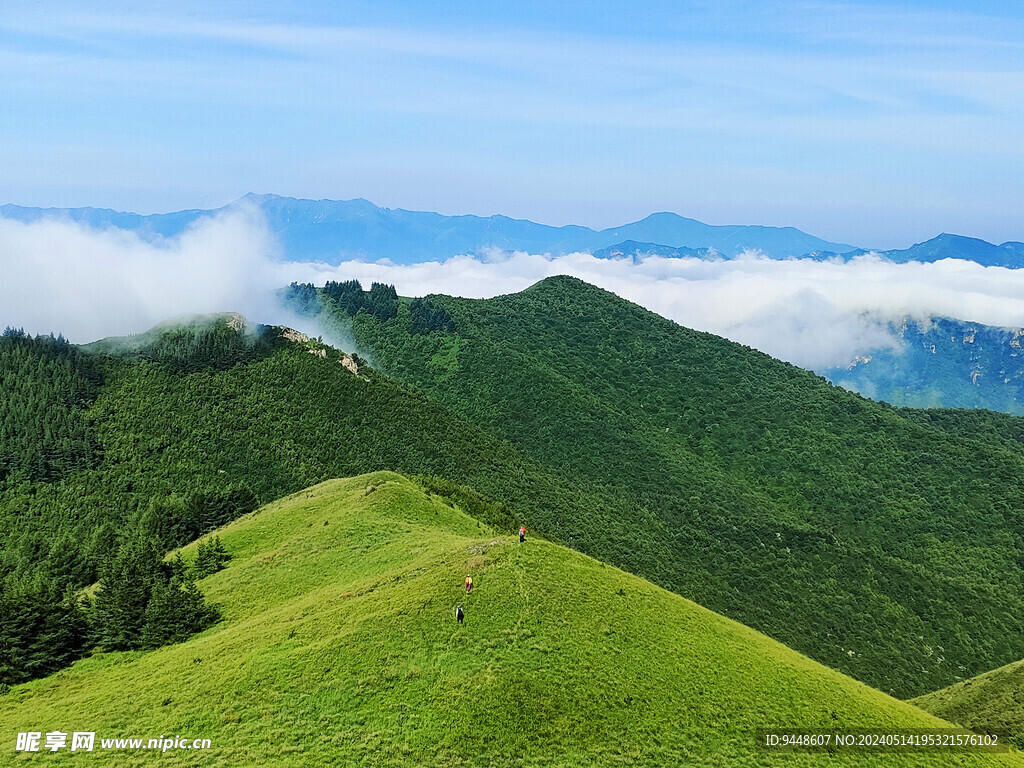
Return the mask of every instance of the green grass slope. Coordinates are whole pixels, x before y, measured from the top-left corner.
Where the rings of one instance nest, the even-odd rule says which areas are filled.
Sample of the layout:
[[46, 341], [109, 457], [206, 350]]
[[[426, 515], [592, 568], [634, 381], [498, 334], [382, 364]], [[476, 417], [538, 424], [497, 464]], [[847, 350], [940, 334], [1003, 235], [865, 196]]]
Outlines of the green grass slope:
[[[200, 586], [223, 611], [223, 622], [183, 643], [149, 652], [99, 654], [45, 679], [17, 686], [0, 698], [0, 732], [90, 730], [99, 738], [179, 736], [212, 740], [209, 751], [94, 751], [88, 758], [65, 750], [46, 759], [53, 764], [200, 766], [436, 765], [440, 766], [807, 765], [822, 761], [846, 765], [1022, 765], [1019, 754], [957, 756], [870, 754], [780, 756], [758, 751], [752, 733], [760, 727], [883, 728], [949, 728], [943, 721], [822, 666], [745, 627], [631, 575], [554, 544], [499, 535], [398, 474], [383, 472], [318, 484], [239, 519], [218, 531], [233, 559], [226, 569], [205, 579]], [[466, 624], [457, 626], [452, 611], [457, 602], [466, 606]], [[474, 574], [475, 590], [467, 597], [461, 584], [466, 572]], [[39, 759], [22, 752], [9, 765]]]
[[941, 690], [913, 699], [913, 703], [925, 710], [945, 719], [974, 730], [986, 730], [1011, 734], [1012, 740], [1019, 747], [1024, 748], [1024, 660], [991, 671]]
[[1024, 656], [1024, 454], [1011, 444], [921, 421], [833, 386], [810, 373], [724, 339], [684, 328], [596, 287], [571, 278], [548, 279], [517, 294], [484, 300], [431, 296], [428, 304], [402, 303], [390, 319], [359, 311], [351, 322], [357, 339], [384, 372], [423, 389], [459, 413], [581, 486], [599, 486], [624, 506], [615, 528], [605, 528], [607, 518], [554, 508], [538, 511], [537, 520], [553, 538], [654, 581], [785, 642], [824, 663], [901, 697], [917, 695]]

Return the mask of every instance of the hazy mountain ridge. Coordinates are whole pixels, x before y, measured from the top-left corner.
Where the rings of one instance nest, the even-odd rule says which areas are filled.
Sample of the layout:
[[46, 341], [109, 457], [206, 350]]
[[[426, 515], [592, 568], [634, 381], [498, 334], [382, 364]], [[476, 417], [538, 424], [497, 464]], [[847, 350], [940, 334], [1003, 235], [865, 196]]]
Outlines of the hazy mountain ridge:
[[846, 260], [868, 254], [875, 254], [895, 263], [907, 263], [912, 262], [931, 263], [945, 259], [958, 259], [972, 261], [983, 266], [994, 266], [1014, 269], [1024, 267], [1024, 242], [1010, 241], [996, 245], [981, 239], [943, 233], [933, 238], [913, 245], [906, 249], [879, 250], [875, 249], [857, 249], [846, 252], [829, 251], [809, 253], [807, 257], [821, 260], [835, 258]]
[[145, 215], [91, 207], [69, 208], [38, 208], [6, 204], [0, 206], [0, 216], [23, 222], [33, 222], [53, 219], [68, 220], [99, 229], [112, 227], [136, 232], [147, 241], [176, 236], [198, 219], [211, 215], [222, 209], [211, 210], [193, 209], [167, 213]]
[[656, 256], [666, 258], [682, 258], [687, 257], [705, 259], [719, 259], [724, 257], [715, 250], [710, 248], [691, 248], [684, 246], [668, 246], [632, 240], [628, 240], [620, 243], [593, 251], [593, 255], [598, 258], [631, 258], [635, 260], [649, 256]]
[[194, 209], [146, 215], [95, 208], [37, 208], [9, 204], [0, 206], [0, 216], [24, 222], [57, 219], [76, 221], [98, 229], [112, 227], [133, 231], [149, 242], [175, 236], [201, 219], [246, 205], [256, 206], [266, 218], [270, 229], [281, 242], [285, 261], [315, 260], [333, 264], [352, 259], [386, 259], [401, 264], [438, 260], [461, 254], [475, 254], [491, 249], [558, 255], [577, 251], [590, 252], [605, 258], [618, 251], [630, 255], [695, 256], [701, 258], [730, 258], [746, 251], [758, 252], [770, 258], [848, 259], [872, 252], [896, 263], [936, 261], [947, 258], [971, 260], [985, 266], [1024, 267], [1024, 243], [1012, 241], [997, 245], [975, 238], [944, 233], [905, 249], [881, 250], [830, 242], [793, 228], [752, 225], [710, 225], [669, 212], [654, 213], [641, 220], [600, 230], [578, 225], [553, 226], [505, 216], [445, 215], [433, 212], [383, 208], [361, 198], [346, 200], [314, 200], [250, 193], [220, 209]]
[[[846, 261], [859, 257], [871, 255], [899, 264], [914, 262], [931, 263], [945, 259], [955, 259], [971, 261], [987, 267], [1002, 267], [1014, 269], [1024, 267], [1024, 243], [1011, 241], [996, 245], [980, 239], [948, 234], [941, 234], [931, 239], [915, 244], [909, 248], [885, 250], [857, 248], [842, 252], [813, 250], [789, 257], [819, 261], [839, 260]], [[702, 258], [730, 258], [738, 253], [723, 254], [714, 250], [679, 247], [649, 242], [626, 241], [594, 252], [595, 256], [607, 257], [617, 255], [678, 257], [691, 256]], [[763, 250], [761, 254], [775, 258], [781, 258]], [[755, 252], [760, 249], [753, 247], [749, 250]]]
[[944, 233], [932, 239], [903, 250], [882, 251], [887, 258], [898, 263], [905, 263], [910, 261], [931, 262], [946, 258], [958, 258], [974, 261], [984, 266], [994, 266], [1017, 267], [1024, 265], [1024, 243], [1010, 241], [997, 246], [980, 239]]
[[168, 237], [181, 231], [199, 219], [245, 204], [256, 206], [264, 213], [272, 232], [281, 240], [286, 260], [316, 260], [334, 263], [351, 258], [389, 259], [397, 263], [414, 263], [491, 249], [559, 254], [598, 250], [628, 240], [663, 243], [694, 248], [711, 248], [728, 256], [747, 249], [757, 249], [770, 256], [796, 256], [814, 250], [844, 252], [855, 246], [830, 242], [789, 227], [741, 226], [713, 226], [672, 213], [655, 213], [642, 220], [599, 231], [578, 225], [552, 226], [504, 216], [446, 215], [430, 212], [382, 208], [362, 199], [344, 201], [295, 199], [273, 195], [248, 194], [236, 202], [212, 211], [190, 210], [163, 214], [141, 215], [94, 208], [44, 209], [8, 205], [0, 206], [0, 215], [21, 221], [36, 221], [48, 218], [65, 218], [95, 227], [116, 227], [136, 231], [146, 238]]

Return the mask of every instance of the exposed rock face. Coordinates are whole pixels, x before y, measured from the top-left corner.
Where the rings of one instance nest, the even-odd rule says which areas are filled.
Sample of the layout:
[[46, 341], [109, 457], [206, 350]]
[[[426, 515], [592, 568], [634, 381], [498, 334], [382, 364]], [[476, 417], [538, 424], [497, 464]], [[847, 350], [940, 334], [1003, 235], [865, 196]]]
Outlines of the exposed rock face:
[[890, 332], [901, 341], [900, 349], [860, 350], [846, 367], [817, 371], [835, 383], [875, 399], [908, 406], [932, 407], [986, 408], [1024, 416], [1024, 357], [1021, 340], [1024, 336], [1024, 329], [996, 327], [944, 318], [921, 320], [902, 318], [889, 323]]
[[343, 355], [339, 361], [339, 363], [354, 374], [358, 376], [359, 370], [358, 365], [352, 357], [348, 355]]
[[244, 329], [247, 324], [246, 318], [240, 314], [232, 312], [233, 313], [227, 313], [226, 318], [226, 324], [228, 328], [236, 332]]
[[281, 334], [282, 338], [295, 343], [306, 343], [310, 341], [310, 337], [300, 332], [286, 327], [282, 329]]

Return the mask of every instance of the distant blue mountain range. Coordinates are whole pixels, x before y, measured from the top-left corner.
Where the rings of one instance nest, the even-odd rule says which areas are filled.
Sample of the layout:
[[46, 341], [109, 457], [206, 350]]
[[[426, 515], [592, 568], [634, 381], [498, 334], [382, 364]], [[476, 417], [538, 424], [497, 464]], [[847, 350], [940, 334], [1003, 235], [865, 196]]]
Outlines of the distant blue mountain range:
[[[996, 245], [980, 239], [943, 233], [927, 241], [916, 244], [907, 249], [882, 251], [875, 252], [896, 263], [921, 262], [929, 263], [948, 258], [970, 260], [985, 266], [998, 266], [1014, 268], [1024, 267], [1024, 243], [1012, 241]], [[821, 259], [839, 256], [848, 259], [868, 253], [864, 248], [843, 252], [823, 252], [808, 254], [808, 256]]]
[[[601, 257], [659, 255], [705, 258], [730, 258], [747, 250], [756, 250], [771, 258], [850, 258], [868, 251], [851, 245], [829, 242], [790, 227], [743, 226], [713, 226], [672, 213], [656, 213], [636, 222], [602, 230], [573, 225], [556, 227], [499, 215], [487, 217], [470, 215], [448, 216], [436, 213], [383, 208], [365, 200], [309, 200], [269, 195], [249, 194], [223, 208], [211, 210], [194, 209], [162, 214], [142, 215], [95, 208], [47, 209], [0, 205], [0, 216], [26, 222], [53, 219], [73, 220], [97, 228], [113, 227], [134, 231], [151, 242], [179, 234], [196, 221], [242, 205], [253, 205], [260, 209], [283, 246], [285, 261], [317, 260], [333, 264], [352, 259], [386, 259], [403, 264], [443, 259], [454, 255], [494, 249], [559, 254], [583, 250]], [[988, 266], [1024, 267], [1024, 243], [1012, 242], [997, 246], [977, 239], [944, 234], [906, 250], [879, 252], [895, 261], [934, 261], [944, 258], [969, 259]]]
[[666, 258], [679, 258], [690, 257], [704, 259], [724, 258], [716, 249], [708, 248], [693, 248], [685, 246], [667, 246], [631, 240], [627, 240], [612, 246], [591, 251], [594, 256], [600, 258], [620, 258], [631, 257], [635, 260], [647, 256], [658, 256]]
[[463, 253], [474, 253], [491, 248], [556, 254], [604, 249], [627, 240], [713, 250], [728, 257], [747, 249], [758, 249], [772, 257], [798, 256], [811, 251], [846, 252], [855, 246], [822, 240], [795, 229], [757, 226], [712, 226], [672, 213], [657, 213], [637, 222], [599, 231], [576, 225], [556, 227], [503, 216], [447, 216], [436, 213], [382, 208], [362, 199], [344, 201], [295, 199], [273, 195], [248, 195], [224, 208], [213, 210], [189, 210], [164, 214], [142, 215], [95, 208], [47, 209], [0, 205], [0, 216], [27, 222], [50, 218], [65, 218], [99, 228], [112, 227], [136, 231], [149, 241], [176, 235], [196, 221], [247, 202], [260, 208], [283, 245], [286, 260], [319, 260], [334, 264], [351, 258], [376, 259], [386, 258], [400, 264], [440, 259]]

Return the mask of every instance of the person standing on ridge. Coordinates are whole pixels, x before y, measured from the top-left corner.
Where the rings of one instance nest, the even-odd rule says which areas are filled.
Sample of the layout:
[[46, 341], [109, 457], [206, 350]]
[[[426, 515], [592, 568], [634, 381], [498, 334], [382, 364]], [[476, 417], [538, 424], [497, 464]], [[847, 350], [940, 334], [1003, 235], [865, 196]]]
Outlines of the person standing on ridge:
[[520, 542], [523, 543], [525, 540], [525, 526], [520, 526], [519, 533]]
[[467, 575], [465, 579], [466, 591], [468, 595], [471, 591], [473, 582], [471, 576]]

